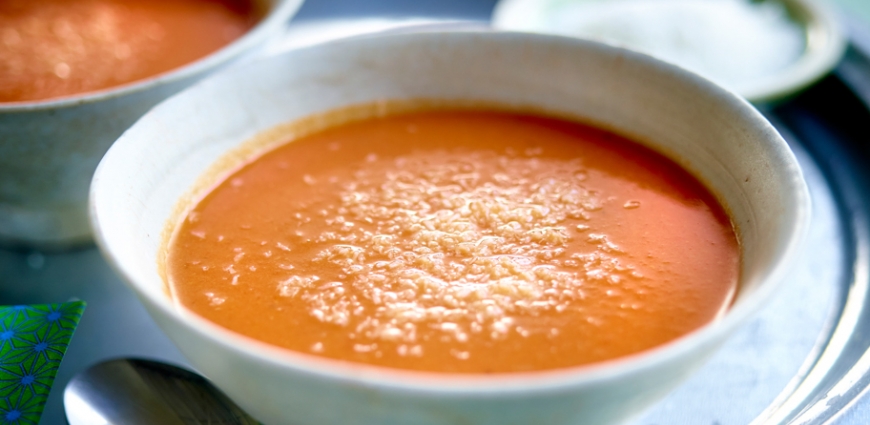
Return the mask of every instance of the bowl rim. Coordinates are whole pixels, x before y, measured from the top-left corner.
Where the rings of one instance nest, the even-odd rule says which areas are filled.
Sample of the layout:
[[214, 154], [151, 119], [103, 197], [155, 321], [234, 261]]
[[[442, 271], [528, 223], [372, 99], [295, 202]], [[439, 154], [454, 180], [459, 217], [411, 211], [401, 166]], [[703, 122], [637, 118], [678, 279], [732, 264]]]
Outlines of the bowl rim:
[[[65, 108], [95, 103], [145, 91], [154, 87], [167, 85], [214, 69], [248, 52], [252, 51], [270, 36], [282, 29], [305, 0], [275, 0], [268, 4], [268, 12], [256, 25], [237, 39], [206, 55], [179, 67], [138, 80], [97, 90], [46, 99], [9, 102], [0, 102], [0, 114], [8, 113], [40, 111]], [[264, 0], [252, 0], [257, 3]]]
[[[743, 84], [733, 90], [753, 103], [762, 103], [780, 100], [796, 93], [824, 77], [837, 65], [845, 53], [848, 43], [844, 28], [837, 16], [830, 8], [816, 0], [772, 0], [783, 4], [795, 22], [801, 26], [804, 34], [805, 48], [801, 56], [790, 65], [776, 72], [761, 77], [749, 84]], [[491, 17], [493, 27], [505, 30], [530, 31], [547, 31], [540, 28], [536, 29], [526, 28], [519, 24], [530, 14], [540, 16], [547, 7], [567, 2], [558, 0], [499, 0], [495, 7]]]
[[[614, 55], [659, 74], [682, 80], [700, 94], [708, 97], [742, 118], [749, 128], [770, 144], [771, 158], [777, 158], [786, 171], [783, 183], [790, 188], [796, 202], [794, 220], [787, 229], [788, 237], [779, 256], [760, 279], [764, 282], [746, 298], [739, 296], [724, 316], [669, 342], [635, 354], [592, 364], [532, 372], [491, 374], [460, 374], [412, 371], [331, 359], [285, 349], [233, 332], [188, 311], [166, 295], [155, 296], [153, 291], [143, 289], [150, 286], [127, 267], [113, 253], [113, 246], [123, 244], [124, 240], [115, 240], [101, 228], [101, 205], [112, 203], [102, 197], [103, 187], [115, 184], [106, 171], [107, 166], [124, 146], [124, 136], [111, 148], [98, 167], [92, 183], [89, 204], [90, 219], [98, 247], [110, 265], [150, 308], [173, 320], [173, 325], [201, 335], [236, 355], [295, 374], [396, 391], [450, 395], [486, 396], [548, 391], [605, 382], [621, 376], [631, 375], [679, 360], [700, 346], [710, 346], [758, 311], [784, 280], [808, 231], [811, 205], [809, 192], [796, 157], [774, 127], [746, 100], [686, 70], [640, 53], [592, 41], [560, 36], [514, 32], [459, 31], [381, 34], [337, 40], [280, 54], [211, 78], [205, 81], [238, 78], [248, 66], [262, 66], [263, 62], [313, 49], [331, 48], [341, 44], [376, 45], [385, 38], [417, 38], [417, 43], [432, 38], [463, 38], [467, 41], [476, 37], [501, 39], [506, 43], [519, 41], [547, 45], [558, 44], [606, 55]], [[200, 82], [173, 97], [188, 95], [204, 83]]]

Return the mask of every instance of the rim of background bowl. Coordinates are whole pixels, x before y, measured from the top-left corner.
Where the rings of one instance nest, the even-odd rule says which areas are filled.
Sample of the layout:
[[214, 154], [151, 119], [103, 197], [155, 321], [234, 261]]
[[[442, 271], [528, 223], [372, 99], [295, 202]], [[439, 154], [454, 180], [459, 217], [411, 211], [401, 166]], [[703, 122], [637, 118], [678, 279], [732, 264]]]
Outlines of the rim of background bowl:
[[[848, 44], [844, 29], [836, 15], [831, 9], [815, 0], [776, 0], [785, 6], [791, 16], [804, 29], [806, 46], [803, 54], [790, 65], [774, 73], [734, 87], [732, 90], [754, 103], [772, 102], [787, 97], [807, 87], [822, 78], [834, 68], [844, 55]], [[540, 17], [548, 6], [559, 1], [543, 2], [539, 0], [501, 0], [495, 5], [491, 21], [494, 28], [518, 31], [546, 31], [539, 28], [531, 28], [522, 23], [529, 21], [528, 16]]]
[[[99, 165], [92, 183], [89, 205], [91, 223], [97, 244], [110, 265], [141, 298], [175, 321], [174, 326], [182, 326], [209, 339], [234, 354], [268, 364], [298, 374], [366, 386], [421, 393], [480, 395], [511, 394], [533, 391], [556, 391], [562, 388], [586, 385], [638, 372], [675, 360], [698, 346], [714, 343], [721, 334], [729, 332], [760, 309], [784, 280], [808, 231], [811, 205], [809, 192], [800, 167], [792, 151], [771, 124], [746, 100], [691, 72], [641, 53], [592, 41], [561, 36], [516, 32], [442, 31], [429, 31], [418, 33], [382, 34], [338, 40], [277, 55], [207, 78], [205, 82], [226, 80], [230, 84], [233, 79], [242, 77], [249, 66], [268, 66], [270, 60], [310, 49], [330, 48], [338, 44], [378, 45], [384, 38], [418, 38], [425, 42], [427, 38], [469, 38], [479, 37], [503, 39], [505, 43], [515, 42], [568, 45], [600, 55], [616, 56], [666, 78], [675, 79], [707, 99], [714, 100], [751, 126], [753, 133], [770, 145], [771, 157], [782, 163], [789, 178], [785, 184], [794, 195], [796, 203], [795, 218], [788, 229], [788, 239], [772, 266], [758, 279], [764, 282], [747, 298], [739, 298], [724, 316], [672, 341], [635, 354], [593, 364], [541, 371], [485, 375], [412, 371], [337, 360], [280, 348], [226, 329], [184, 309], [165, 295], [153, 296], [153, 291], [141, 289], [150, 285], [118, 261], [112, 253], [112, 246], [125, 243], [102, 231], [99, 205], [110, 201], [103, 201], [100, 194], [103, 186], [114, 184], [110, 176], [103, 176], [106, 166], [124, 146], [124, 137], [114, 144]], [[171, 97], [191, 95], [204, 82], [202, 81]]]
[[263, 43], [266, 39], [285, 25], [305, 0], [275, 0], [264, 17], [250, 30], [232, 42], [209, 54], [179, 67], [139, 80], [94, 91], [49, 99], [11, 102], [0, 102], [0, 113], [28, 112], [64, 108], [94, 103], [143, 91], [155, 86], [161, 86], [199, 74], [215, 68], [240, 56], [249, 51], [253, 51], [256, 46]]

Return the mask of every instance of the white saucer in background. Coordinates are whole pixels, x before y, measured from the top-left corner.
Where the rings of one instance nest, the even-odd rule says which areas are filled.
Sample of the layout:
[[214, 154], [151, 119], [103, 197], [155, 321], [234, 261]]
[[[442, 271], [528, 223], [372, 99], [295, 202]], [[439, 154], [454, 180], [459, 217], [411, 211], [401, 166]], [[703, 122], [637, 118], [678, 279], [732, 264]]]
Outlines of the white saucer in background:
[[[707, 77], [755, 102], [764, 102], [780, 99], [807, 87], [828, 73], [840, 60], [845, 50], [846, 40], [840, 25], [833, 13], [813, 0], [501, 0], [495, 8], [491, 24], [498, 29], [550, 33], [594, 39], [646, 52], [685, 67]], [[705, 41], [711, 44], [709, 48], [704, 48]]]

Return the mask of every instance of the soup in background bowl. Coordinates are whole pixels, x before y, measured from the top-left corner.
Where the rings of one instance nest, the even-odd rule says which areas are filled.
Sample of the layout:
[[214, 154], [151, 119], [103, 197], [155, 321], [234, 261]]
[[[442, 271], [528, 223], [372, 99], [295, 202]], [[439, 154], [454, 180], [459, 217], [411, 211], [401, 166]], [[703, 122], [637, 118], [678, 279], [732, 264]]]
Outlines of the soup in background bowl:
[[99, 161], [113, 141], [149, 108], [211, 72], [251, 52], [269, 37], [280, 32], [302, 0], [157, 0], [78, 0], [4, 1], [0, 11], [0, 142], [0, 243], [55, 248], [90, 242], [91, 236], [87, 218], [87, 188]]
[[[808, 223], [809, 197], [798, 164], [786, 144], [769, 123], [745, 101], [692, 74], [642, 55], [590, 42], [530, 34], [459, 32], [431, 32], [358, 38], [295, 51], [237, 68], [203, 82], [156, 107], [120, 138], [103, 159], [92, 184], [91, 215], [98, 243], [110, 262], [137, 293], [154, 318], [198, 369], [254, 416], [265, 423], [326, 424], [474, 423], [478, 424], [575, 423], [622, 423], [668, 392], [699, 365], [749, 316], [759, 310], [784, 274]], [[614, 359], [541, 371], [484, 374], [405, 370], [325, 358], [313, 353], [287, 350], [226, 329], [180, 305], [172, 295], [166, 276], [167, 242], [191, 208], [221, 180], [257, 156], [306, 131], [331, 127], [329, 111], [348, 109], [344, 122], [367, 117], [353, 105], [381, 105], [384, 113], [393, 102], [410, 102], [418, 98], [437, 103], [494, 105], [514, 111], [535, 111], [588, 125], [637, 142], [669, 159], [704, 185], [728, 213], [740, 243], [738, 289], [731, 307], [720, 317], [668, 342]]]

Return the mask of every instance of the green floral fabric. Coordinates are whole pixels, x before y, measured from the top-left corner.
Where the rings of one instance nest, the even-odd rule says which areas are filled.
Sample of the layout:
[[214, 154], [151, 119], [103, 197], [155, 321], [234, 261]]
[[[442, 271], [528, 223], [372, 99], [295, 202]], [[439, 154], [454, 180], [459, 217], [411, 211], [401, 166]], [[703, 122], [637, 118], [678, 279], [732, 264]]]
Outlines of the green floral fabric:
[[71, 302], [58, 304], [0, 307], [0, 425], [37, 425], [59, 366], [77, 325], [85, 308], [85, 302]]

